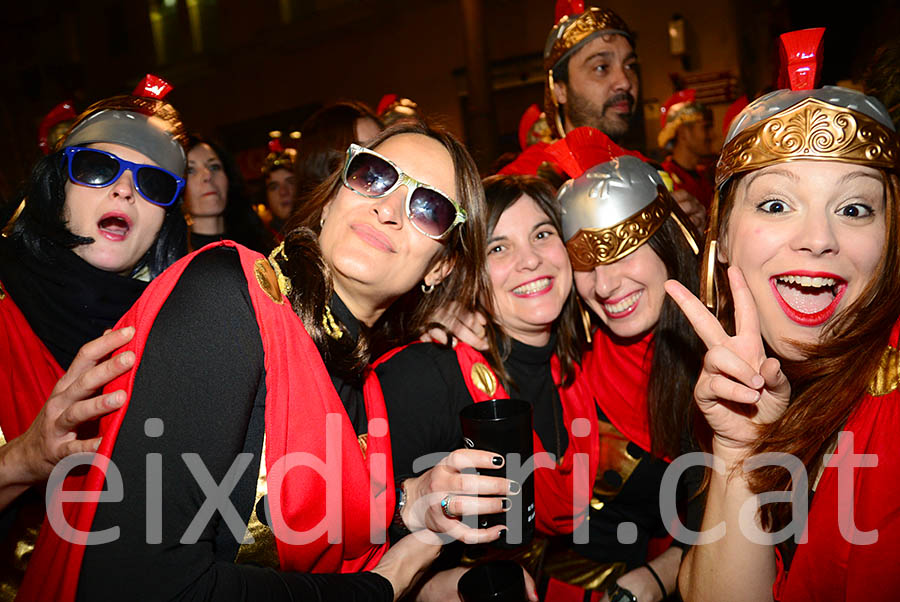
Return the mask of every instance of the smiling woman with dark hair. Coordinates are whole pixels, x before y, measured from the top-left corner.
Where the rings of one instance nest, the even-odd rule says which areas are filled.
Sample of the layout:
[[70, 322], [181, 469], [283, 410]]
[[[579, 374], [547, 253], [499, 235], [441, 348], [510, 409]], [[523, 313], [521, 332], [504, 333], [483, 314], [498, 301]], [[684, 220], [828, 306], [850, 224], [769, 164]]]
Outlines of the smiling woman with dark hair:
[[[466, 250], [482, 247], [483, 196], [473, 162], [461, 144], [445, 132], [417, 124], [405, 124], [381, 133], [367, 148], [351, 146], [343, 162], [289, 226], [289, 234], [268, 259], [227, 241], [190, 255], [157, 279], [122, 322], [138, 330], [127, 348], [137, 354], [137, 367], [112, 385], [122, 385], [130, 396], [122, 410], [102, 421], [99, 454], [87, 475], [70, 476], [65, 488], [102, 491], [107, 458], [122, 477], [123, 504], [75, 503], [52, 515], [87, 531], [118, 527], [119, 539], [100, 545], [85, 545], [84, 538], [73, 541], [46, 524], [23, 588], [23, 599], [271, 599], [390, 600], [398, 598], [436, 555], [437, 547], [413, 534], [388, 550], [383, 537], [396, 505], [392, 474], [383, 459], [391, 453], [385, 409], [362, 398], [361, 380], [371, 349], [418, 332], [435, 305], [453, 297], [472, 306], [483, 284], [480, 259]], [[204, 515], [210, 479], [223, 484], [225, 500], [234, 512]], [[471, 491], [508, 491], [507, 480], [479, 476]], [[493, 453], [469, 450], [466, 457], [476, 466], [496, 466]], [[468, 541], [496, 539], [499, 528], [461, 532]], [[439, 504], [414, 509], [427, 516], [404, 515], [412, 526], [423, 526]], [[149, 481], [147, 458], [161, 459]], [[499, 511], [499, 501], [484, 500], [485, 510]], [[459, 474], [452, 465], [434, 470]]]

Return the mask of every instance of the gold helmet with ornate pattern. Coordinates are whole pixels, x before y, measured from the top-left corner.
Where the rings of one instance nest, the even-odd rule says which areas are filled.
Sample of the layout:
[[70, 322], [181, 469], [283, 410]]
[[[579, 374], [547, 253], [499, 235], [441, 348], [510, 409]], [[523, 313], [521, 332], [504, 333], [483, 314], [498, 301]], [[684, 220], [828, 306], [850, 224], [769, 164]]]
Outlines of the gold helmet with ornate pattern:
[[716, 168], [716, 193], [710, 212], [701, 283], [701, 298], [710, 309], [716, 307], [716, 260], [721, 207], [720, 198], [724, 198], [725, 190], [734, 177], [779, 163], [803, 160], [844, 162], [861, 165], [896, 173], [900, 156], [900, 143], [887, 110], [878, 100], [857, 91], [835, 86], [815, 87], [821, 61], [824, 27], [784, 33], [781, 37], [782, 61], [785, 68], [779, 83], [790, 87], [769, 93], [752, 102], [737, 115], [730, 127]]
[[602, 132], [589, 126], [573, 129], [565, 138], [545, 149], [572, 179], [561, 187], [557, 196], [561, 205], [563, 236], [573, 268], [577, 271], [589, 271], [600, 265], [611, 264], [632, 253], [649, 240], [669, 217], [675, 220], [689, 245], [696, 255], [700, 251], [688, 221], [670, 194], [659, 172], [638, 152], [625, 150], [614, 143]]

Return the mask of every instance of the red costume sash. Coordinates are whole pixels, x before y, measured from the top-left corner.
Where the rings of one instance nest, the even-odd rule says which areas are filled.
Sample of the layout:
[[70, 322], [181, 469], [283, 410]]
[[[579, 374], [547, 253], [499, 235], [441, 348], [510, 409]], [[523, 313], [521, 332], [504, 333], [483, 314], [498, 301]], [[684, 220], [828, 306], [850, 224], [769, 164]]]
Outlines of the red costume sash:
[[[384, 405], [367, 400], [369, 427], [367, 453], [364, 458], [356, 435], [314, 343], [287, 301], [282, 299], [269, 264], [262, 256], [227, 240], [209, 246], [182, 259], [153, 281], [134, 307], [120, 321], [117, 327], [135, 325], [135, 337], [120, 351], [131, 350], [136, 354], [135, 367], [140, 365], [144, 347], [155, 318], [189, 263], [198, 253], [220, 245], [237, 247], [260, 331], [265, 356], [266, 384], [266, 460], [272, 522], [282, 569], [309, 572], [355, 572], [373, 568], [386, 550], [386, 544], [372, 543], [371, 529], [382, 542], [395, 505], [389, 439]], [[19, 594], [20, 600], [74, 600], [84, 549], [84, 537], [69, 536], [75, 543], [64, 541], [46, 522]], [[103, 489], [105, 470], [127, 407], [101, 420], [102, 442], [92, 466], [85, 476], [68, 476], [63, 489], [96, 492]], [[90, 529], [96, 509], [96, 501], [62, 505], [66, 523], [84, 532]], [[326, 463], [327, 480], [306, 465], [291, 468], [278, 483], [279, 467], [301, 456]], [[281, 524], [299, 533], [309, 532], [322, 523], [331, 530], [302, 545], [293, 545]], [[109, 384], [106, 390], [132, 390], [136, 368]], [[325, 437], [328, 431], [335, 431], [338, 437]], [[341, 537], [333, 544], [327, 539], [336, 535]]]
[[608, 419], [623, 435], [646, 451], [651, 451], [647, 395], [652, 358], [652, 331], [639, 341], [626, 346], [616, 343], [602, 327], [595, 331], [592, 349], [583, 355], [582, 372], [600, 408]]
[[64, 372], [50, 352], [34, 332], [22, 313], [0, 283], [0, 430], [7, 441], [19, 436], [29, 427], [43, 406], [57, 382]]
[[[892, 377], [895, 389], [879, 396], [868, 393], [853, 412], [842, 431], [853, 433], [853, 453], [877, 455], [877, 466], [860, 467], [861, 461], [849, 457], [849, 445], [844, 450], [840, 444], [824, 470], [813, 497], [805, 530], [809, 541], [798, 545], [789, 572], [785, 570], [778, 556], [779, 573], [774, 588], [775, 599], [784, 601], [865, 600], [882, 600], [896, 597], [900, 589], [900, 447], [897, 442], [900, 431], [900, 391], [896, 389], [897, 369], [894, 363]], [[866, 545], [852, 544], [841, 534], [840, 523], [851, 517], [849, 504], [839, 505], [839, 495], [849, 498], [852, 484], [852, 519], [858, 531], [865, 532], [877, 530], [877, 542]], [[899, 321], [891, 332], [890, 343], [893, 354], [897, 354]], [[839, 480], [839, 470], [853, 477], [843, 482]]]
[[662, 168], [672, 177], [675, 190], [685, 190], [691, 194], [708, 210], [710, 206], [715, 191], [711, 171], [705, 165], [698, 165], [695, 173], [687, 170], [676, 163], [672, 157], [668, 157], [662, 164]]
[[[563, 426], [568, 430], [569, 444], [561, 462], [553, 468], [539, 468], [535, 470], [536, 526], [539, 532], [546, 534], [560, 534], [571, 533], [586, 516], [586, 508], [576, 509], [574, 500], [583, 499], [587, 505], [597, 468], [599, 453], [598, 439], [594, 427], [597, 417], [590, 395], [578, 386], [579, 378], [571, 387], [559, 388], [560, 377], [558, 360], [555, 355], [551, 361], [552, 374], [559, 390], [563, 411]], [[458, 342], [455, 349], [460, 368], [469, 393], [475, 402], [509, 397], [502, 387], [482, 354], [464, 343]], [[481, 364], [493, 377], [496, 388], [492, 394], [485, 392], [476, 385], [472, 377], [472, 368], [476, 363]], [[371, 396], [380, 405], [384, 404], [383, 393], [373, 370], [366, 382], [365, 394], [368, 401]], [[578, 453], [586, 455], [588, 464], [586, 468], [588, 477], [584, 483], [576, 483], [575, 457]], [[399, 347], [387, 353], [374, 364], [373, 368], [388, 360], [405, 347]], [[579, 418], [586, 418], [585, 429], [576, 428], [577, 436], [573, 433], [572, 422]], [[545, 451], [536, 432], [534, 438], [534, 450], [535, 454]]]

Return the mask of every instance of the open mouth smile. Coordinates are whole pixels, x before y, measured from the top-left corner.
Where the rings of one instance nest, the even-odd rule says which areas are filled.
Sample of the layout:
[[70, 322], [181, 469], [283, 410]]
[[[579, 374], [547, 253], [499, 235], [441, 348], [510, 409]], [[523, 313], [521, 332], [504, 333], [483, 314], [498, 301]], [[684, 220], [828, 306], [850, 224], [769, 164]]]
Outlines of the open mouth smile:
[[638, 290], [624, 297], [614, 300], [609, 300], [602, 303], [602, 309], [607, 316], [614, 319], [621, 319], [633, 313], [636, 309], [644, 290]]
[[553, 288], [553, 278], [549, 277], [543, 277], [531, 281], [514, 288], [511, 292], [518, 297], [532, 297], [542, 295], [547, 293]]
[[776, 300], [789, 319], [803, 326], [818, 326], [824, 323], [834, 314], [847, 287], [846, 281], [838, 276], [829, 273], [807, 272], [801, 271], [777, 275], [770, 278], [770, 285], [775, 295]]

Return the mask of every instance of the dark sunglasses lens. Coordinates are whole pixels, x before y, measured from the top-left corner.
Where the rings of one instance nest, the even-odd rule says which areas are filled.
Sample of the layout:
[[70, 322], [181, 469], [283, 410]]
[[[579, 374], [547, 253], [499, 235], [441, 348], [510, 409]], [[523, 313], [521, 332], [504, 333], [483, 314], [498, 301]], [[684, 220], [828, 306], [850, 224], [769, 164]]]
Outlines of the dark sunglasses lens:
[[348, 167], [346, 178], [348, 186], [355, 191], [366, 196], [375, 197], [382, 196], [395, 185], [399, 177], [397, 170], [388, 162], [374, 155], [367, 153], [359, 153], [351, 161]]
[[89, 150], [81, 150], [71, 156], [71, 174], [73, 179], [79, 183], [92, 186], [101, 186], [109, 183], [118, 175], [120, 164], [116, 159], [102, 153]]
[[152, 167], [142, 167], [138, 169], [137, 178], [138, 189], [145, 198], [152, 203], [165, 206], [171, 204], [175, 197], [177, 189], [177, 181], [172, 175], [160, 169]]
[[456, 215], [456, 209], [450, 200], [439, 192], [430, 189], [419, 187], [414, 191], [410, 200], [409, 219], [419, 228], [428, 235], [438, 237], [446, 233], [453, 223]]

